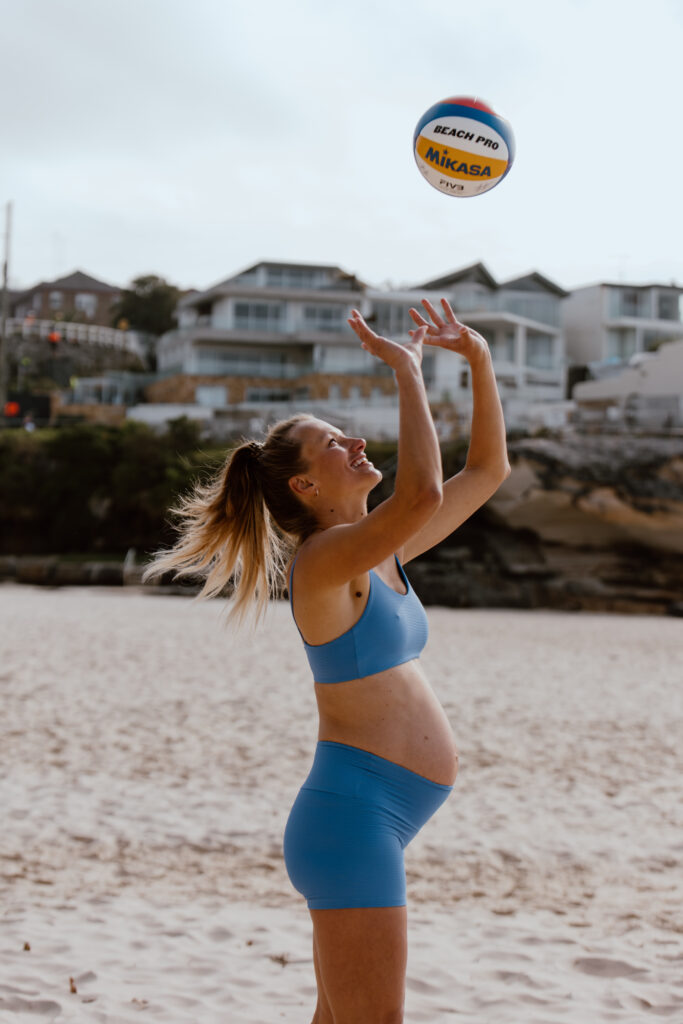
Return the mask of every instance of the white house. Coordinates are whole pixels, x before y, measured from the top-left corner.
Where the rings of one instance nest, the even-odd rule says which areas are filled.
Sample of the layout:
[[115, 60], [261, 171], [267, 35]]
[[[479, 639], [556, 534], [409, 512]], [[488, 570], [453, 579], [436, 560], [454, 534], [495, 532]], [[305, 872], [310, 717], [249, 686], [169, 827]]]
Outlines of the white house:
[[[151, 402], [194, 403], [225, 412], [263, 411], [263, 415], [286, 413], [291, 405], [315, 410], [343, 421], [375, 419], [380, 433], [393, 434], [398, 426], [392, 372], [362, 349], [346, 321], [352, 307], [359, 308], [378, 332], [405, 341], [413, 324], [407, 311], [424, 297], [449, 297], [457, 312], [488, 339], [508, 419], [516, 423], [529, 402], [558, 401], [564, 397], [565, 363], [559, 304], [568, 293], [537, 273], [498, 284], [481, 263], [419, 285], [387, 290], [372, 288], [335, 265], [260, 262], [203, 292], [188, 295], [179, 305], [177, 329], [161, 337], [156, 355], [162, 379], [148, 390]], [[451, 353], [434, 349], [425, 351], [425, 377], [432, 402], [452, 403], [463, 422], [470, 417], [471, 401], [467, 363]]]
[[600, 364], [625, 365], [634, 354], [655, 350], [663, 341], [683, 336], [681, 309], [682, 288], [674, 284], [654, 284], [642, 285], [599, 283], [573, 290], [563, 304], [562, 313], [567, 352], [570, 361], [580, 364]]
[[581, 419], [585, 422], [606, 420], [611, 423], [650, 428], [669, 428], [683, 425], [683, 328], [680, 340], [665, 343], [654, 353], [632, 356], [632, 364], [610, 377], [585, 381], [574, 385], [573, 394]]

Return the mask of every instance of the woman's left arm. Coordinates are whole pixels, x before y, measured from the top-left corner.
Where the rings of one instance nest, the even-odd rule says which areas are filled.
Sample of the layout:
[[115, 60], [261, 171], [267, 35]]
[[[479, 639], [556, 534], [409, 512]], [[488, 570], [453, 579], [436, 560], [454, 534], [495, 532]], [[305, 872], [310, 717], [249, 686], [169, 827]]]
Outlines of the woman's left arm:
[[[450, 349], [464, 356], [470, 365], [473, 397], [473, 408], [470, 441], [465, 468], [443, 484], [443, 502], [429, 522], [405, 544], [400, 558], [404, 563], [429, 549], [449, 535], [493, 495], [510, 471], [507, 455], [505, 424], [490, 351], [484, 338], [471, 328], [458, 322], [447, 300], [442, 300], [443, 318], [426, 299], [423, 303], [433, 323], [429, 326], [423, 344]], [[419, 327], [429, 323], [416, 311], [410, 311], [413, 319]]]

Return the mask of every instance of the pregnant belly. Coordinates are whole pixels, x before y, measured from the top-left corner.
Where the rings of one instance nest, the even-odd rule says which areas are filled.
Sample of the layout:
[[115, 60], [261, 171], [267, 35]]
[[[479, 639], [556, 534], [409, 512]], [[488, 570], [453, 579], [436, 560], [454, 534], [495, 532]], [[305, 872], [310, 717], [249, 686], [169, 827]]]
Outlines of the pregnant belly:
[[458, 758], [453, 732], [445, 712], [417, 662], [413, 661], [366, 678], [337, 684], [315, 684], [320, 716], [319, 739], [335, 741], [364, 749], [392, 761], [440, 784], [453, 785], [457, 774]]

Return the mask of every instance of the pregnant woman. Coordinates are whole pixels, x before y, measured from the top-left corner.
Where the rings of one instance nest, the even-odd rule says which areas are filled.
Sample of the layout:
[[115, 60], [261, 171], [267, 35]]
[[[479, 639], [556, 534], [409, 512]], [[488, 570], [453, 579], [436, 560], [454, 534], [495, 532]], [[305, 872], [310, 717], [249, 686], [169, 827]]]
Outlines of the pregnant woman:
[[[184, 500], [179, 511], [181, 536], [173, 549], [158, 555], [148, 572], [206, 573], [205, 594], [218, 594], [231, 577], [236, 579], [234, 610], [240, 617], [256, 599], [262, 608], [290, 554], [289, 589], [292, 611], [312, 669], [320, 721], [314, 762], [290, 812], [284, 839], [285, 864], [294, 887], [306, 898], [313, 925], [313, 954], [319, 997], [312, 1024], [401, 1024], [408, 943], [403, 849], [448, 796], [455, 781], [458, 758], [449, 722], [419, 663], [427, 639], [427, 618], [401, 567], [449, 535], [492, 495], [509, 472], [503, 417], [488, 345], [478, 333], [459, 323], [446, 299], [440, 312], [425, 299], [424, 314], [411, 309], [415, 327], [406, 345], [374, 334], [357, 310], [348, 320], [365, 349], [394, 369], [400, 404], [398, 464], [394, 494], [368, 513], [367, 498], [382, 476], [365, 455], [365, 443], [314, 417], [297, 416], [272, 428], [263, 443], [251, 441], [234, 450], [216, 480]], [[420, 369], [423, 343], [459, 352], [470, 364], [473, 393], [471, 437], [465, 468], [444, 483], [439, 448]]]

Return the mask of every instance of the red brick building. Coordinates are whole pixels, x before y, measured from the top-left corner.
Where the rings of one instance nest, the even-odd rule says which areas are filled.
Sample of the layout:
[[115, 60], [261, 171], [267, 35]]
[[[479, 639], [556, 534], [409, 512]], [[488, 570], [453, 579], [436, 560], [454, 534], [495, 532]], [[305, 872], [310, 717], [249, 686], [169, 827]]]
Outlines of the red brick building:
[[22, 320], [31, 315], [38, 320], [73, 320], [93, 325], [112, 326], [112, 306], [120, 297], [121, 289], [96, 279], [79, 270], [53, 281], [42, 282], [27, 290], [14, 294], [10, 304], [10, 317]]

